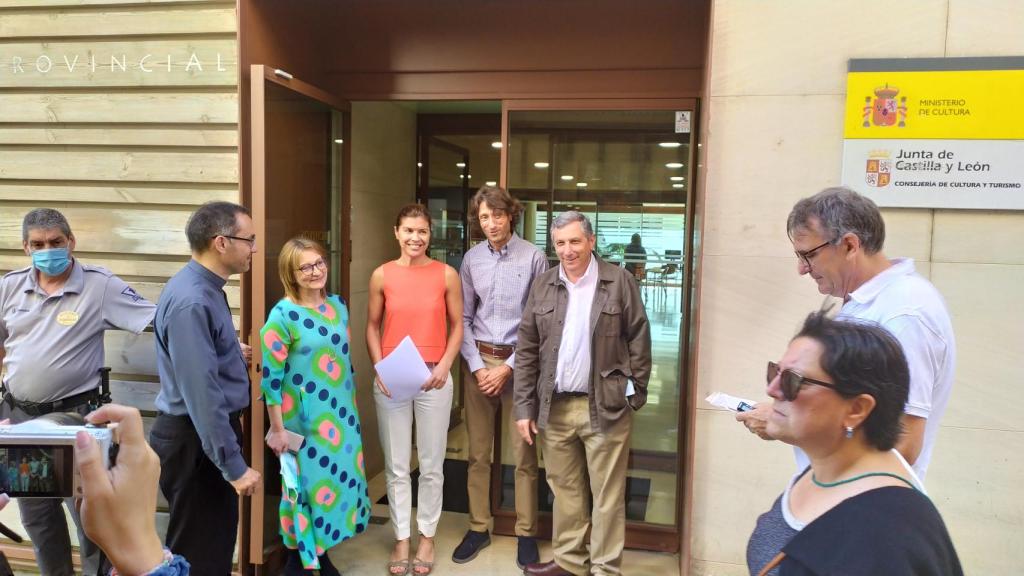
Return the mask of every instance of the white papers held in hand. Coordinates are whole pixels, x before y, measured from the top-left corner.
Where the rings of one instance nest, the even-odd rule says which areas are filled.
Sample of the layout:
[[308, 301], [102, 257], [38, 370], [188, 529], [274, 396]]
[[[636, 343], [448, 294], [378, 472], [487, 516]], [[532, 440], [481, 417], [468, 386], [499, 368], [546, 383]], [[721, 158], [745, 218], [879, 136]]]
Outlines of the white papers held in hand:
[[392, 401], [405, 401], [416, 396], [430, 377], [431, 373], [410, 337], [406, 336], [393, 351], [375, 365], [377, 374], [390, 393]]

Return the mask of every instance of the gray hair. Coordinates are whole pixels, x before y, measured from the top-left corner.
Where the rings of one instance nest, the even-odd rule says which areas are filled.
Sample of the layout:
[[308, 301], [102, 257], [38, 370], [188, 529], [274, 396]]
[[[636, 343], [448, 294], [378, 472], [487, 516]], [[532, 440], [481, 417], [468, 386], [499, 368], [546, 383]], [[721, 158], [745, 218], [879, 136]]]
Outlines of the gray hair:
[[577, 211], [571, 210], [559, 214], [552, 222], [550, 229], [551, 234], [557, 229], [561, 229], [575, 222], [579, 222], [583, 230], [588, 237], [593, 237], [594, 233], [592, 225], [588, 217]]
[[867, 254], [874, 254], [882, 250], [885, 237], [885, 228], [884, 221], [876, 204], [870, 199], [846, 187], [829, 187], [810, 197], [802, 199], [795, 204], [787, 219], [787, 231], [791, 236], [799, 228], [810, 228], [811, 220], [818, 220], [822, 233], [834, 243], [850, 232], [858, 237], [861, 245]]
[[237, 230], [237, 214], [250, 214], [248, 209], [237, 204], [221, 201], [212, 201], [202, 205], [191, 215], [186, 226], [186, 234], [191, 249], [194, 253], [201, 254], [208, 249], [210, 241], [217, 236], [227, 236], [234, 235]]
[[24, 217], [22, 226], [23, 238], [23, 243], [28, 241], [29, 231], [35, 229], [42, 229], [46, 230], [55, 229], [59, 229], [66, 237], [71, 238], [71, 231], [69, 223], [63, 214], [55, 209], [47, 208], [37, 208], [28, 212]]

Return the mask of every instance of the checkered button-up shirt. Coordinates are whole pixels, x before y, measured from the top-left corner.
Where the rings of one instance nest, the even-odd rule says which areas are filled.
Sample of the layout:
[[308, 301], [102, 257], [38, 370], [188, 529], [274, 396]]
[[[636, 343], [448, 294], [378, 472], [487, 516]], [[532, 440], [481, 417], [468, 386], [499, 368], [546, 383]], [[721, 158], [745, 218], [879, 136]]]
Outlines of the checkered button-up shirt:
[[[516, 345], [518, 329], [533, 280], [548, 269], [548, 263], [544, 253], [531, 243], [513, 234], [508, 243], [499, 250], [494, 250], [489, 242], [480, 242], [466, 253], [460, 271], [464, 305], [463, 311], [464, 339], [460, 350], [472, 372], [484, 368], [484, 363], [476, 346], [477, 341], [498, 345]], [[505, 361], [510, 367], [514, 365], [514, 354]]]

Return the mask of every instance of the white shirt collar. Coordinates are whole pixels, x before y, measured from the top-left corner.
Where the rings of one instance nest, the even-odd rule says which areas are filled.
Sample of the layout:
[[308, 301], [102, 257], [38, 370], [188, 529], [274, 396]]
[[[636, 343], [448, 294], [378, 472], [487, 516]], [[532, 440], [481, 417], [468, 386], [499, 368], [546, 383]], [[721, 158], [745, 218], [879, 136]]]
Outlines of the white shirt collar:
[[565, 272], [563, 265], [559, 262], [559, 279], [568, 284], [578, 287], [590, 281], [591, 278], [596, 278], [597, 273], [596, 269], [597, 265], [595, 256], [592, 252], [590, 262], [584, 274], [574, 283], [569, 280]]
[[900, 277], [910, 275], [915, 273], [915, 268], [913, 259], [907, 258], [895, 258], [890, 260], [891, 266], [882, 272], [870, 279], [854, 291], [849, 294], [850, 300], [862, 304], [870, 302], [890, 284]]

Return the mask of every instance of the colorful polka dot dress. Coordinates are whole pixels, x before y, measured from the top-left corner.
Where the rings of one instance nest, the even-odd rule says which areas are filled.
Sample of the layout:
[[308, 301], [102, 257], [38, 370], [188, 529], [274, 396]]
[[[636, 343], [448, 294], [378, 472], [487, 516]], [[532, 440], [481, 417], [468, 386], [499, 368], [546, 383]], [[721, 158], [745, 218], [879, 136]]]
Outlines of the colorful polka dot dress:
[[370, 512], [358, 411], [355, 402], [355, 385], [351, 366], [349, 316], [347, 306], [338, 296], [332, 295], [317, 309], [304, 307], [283, 299], [274, 306], [261, 333], [263, 364], [262, 389], [266, 405], [280, 405], [285, 428], [304, 436], [305, 440], [297, 456], [300, 490], [290, 492], [284, 485], [280, 510], [280, 532], [286, 547], [298, 550], [305, 569], [319, 569], [318, 557], [331, 547], [365, 530]]

